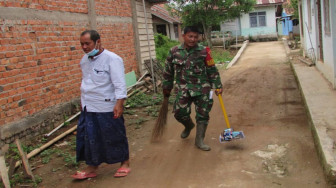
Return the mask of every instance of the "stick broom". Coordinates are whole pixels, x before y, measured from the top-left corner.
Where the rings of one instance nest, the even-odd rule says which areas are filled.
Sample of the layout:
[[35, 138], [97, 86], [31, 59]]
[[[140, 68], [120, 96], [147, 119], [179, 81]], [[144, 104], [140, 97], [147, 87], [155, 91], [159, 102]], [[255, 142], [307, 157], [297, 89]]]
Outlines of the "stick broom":
[[159, 113], [159, 114], [152, 132], [152, 136], [151, 141], [159, 141], [162, 137], [166, 127], [167, 119], [168, 107], [169, 101], [169, 97], [164, 97]]

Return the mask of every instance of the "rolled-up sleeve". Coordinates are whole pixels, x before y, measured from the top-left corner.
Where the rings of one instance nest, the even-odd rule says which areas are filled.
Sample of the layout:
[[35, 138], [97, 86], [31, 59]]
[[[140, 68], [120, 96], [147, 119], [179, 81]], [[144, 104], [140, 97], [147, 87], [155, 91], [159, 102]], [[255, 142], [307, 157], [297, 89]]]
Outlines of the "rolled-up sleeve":
[[114, 57], [116, 58], [113, 58], [111, 63], [109, 64], [111, 81], [114, 87], [115, 96], [117, 100], [127, 98], [127, 90], [126, 83], [125, 79], [124, 66], [122, 58], [118, 57]]

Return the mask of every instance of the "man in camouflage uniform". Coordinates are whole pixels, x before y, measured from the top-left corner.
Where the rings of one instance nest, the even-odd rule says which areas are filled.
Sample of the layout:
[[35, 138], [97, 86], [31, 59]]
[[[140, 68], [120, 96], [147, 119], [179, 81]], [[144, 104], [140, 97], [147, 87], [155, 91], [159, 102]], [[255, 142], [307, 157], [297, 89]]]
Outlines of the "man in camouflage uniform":
[[196, 27], [185, 27], [183, 36], [184, 42], [182, 45], [173, 47], [169, 52], [165, 66], [163, 86], [163, 95], [168, 98], [173, 87], [174, 77], [175, 75], [176, 81], [175, 90], [177, 95], [174, 105], [174, 115], [177, 121], [183, 124], [185, 128], [181, 134], [181, 138], [187, 138], [195, 125], [190, 117], [191, 109], [191, 103], [194, 102], [196, 113], [196, 124], [197, 122], [195, 144], [200, 150], [209, 151], [211, 148], [203, 142], [209, 119], [209, 113], [213, 104], [212, 94], [211, 89], [215, 89], [216, 96], [223, 91], [219, 73], [211, 56], [209, 48], [197, 44], [198, 40], [199, 32]]

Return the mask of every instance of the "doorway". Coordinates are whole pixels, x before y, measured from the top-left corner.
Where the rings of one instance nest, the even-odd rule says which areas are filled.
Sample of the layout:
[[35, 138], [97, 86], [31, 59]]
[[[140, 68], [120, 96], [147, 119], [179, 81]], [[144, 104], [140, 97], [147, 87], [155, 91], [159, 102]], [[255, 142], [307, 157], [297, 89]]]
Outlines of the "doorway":
[[166, 36], [167, 36], [167, 34], [166, 25], [164, 24], [159, 24], [161, 25], [156, 25], [157, 29], [157, 32]]

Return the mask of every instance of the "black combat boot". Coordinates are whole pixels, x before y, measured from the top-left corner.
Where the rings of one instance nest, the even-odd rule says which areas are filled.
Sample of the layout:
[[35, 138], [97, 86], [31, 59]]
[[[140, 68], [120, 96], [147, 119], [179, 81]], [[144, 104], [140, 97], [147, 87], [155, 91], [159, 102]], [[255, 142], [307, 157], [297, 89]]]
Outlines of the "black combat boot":
[[196, 133], [195, 144], [198, 148], [204, 151], [208, 151], [211, 150], [210, 146], [206, 145], [203, 141], [204, 141], [205, 133], [207, 128], [207, 124], [205, 123], [197, 123]]
[[184, 139], [188, 137], [191, 131], [195, 126], [195, 125], [192, 120], [193, 119], [191, 119], [181, 122], [184, 126], [185, 128], [181, 134], [181, 138], [182, 138]]

